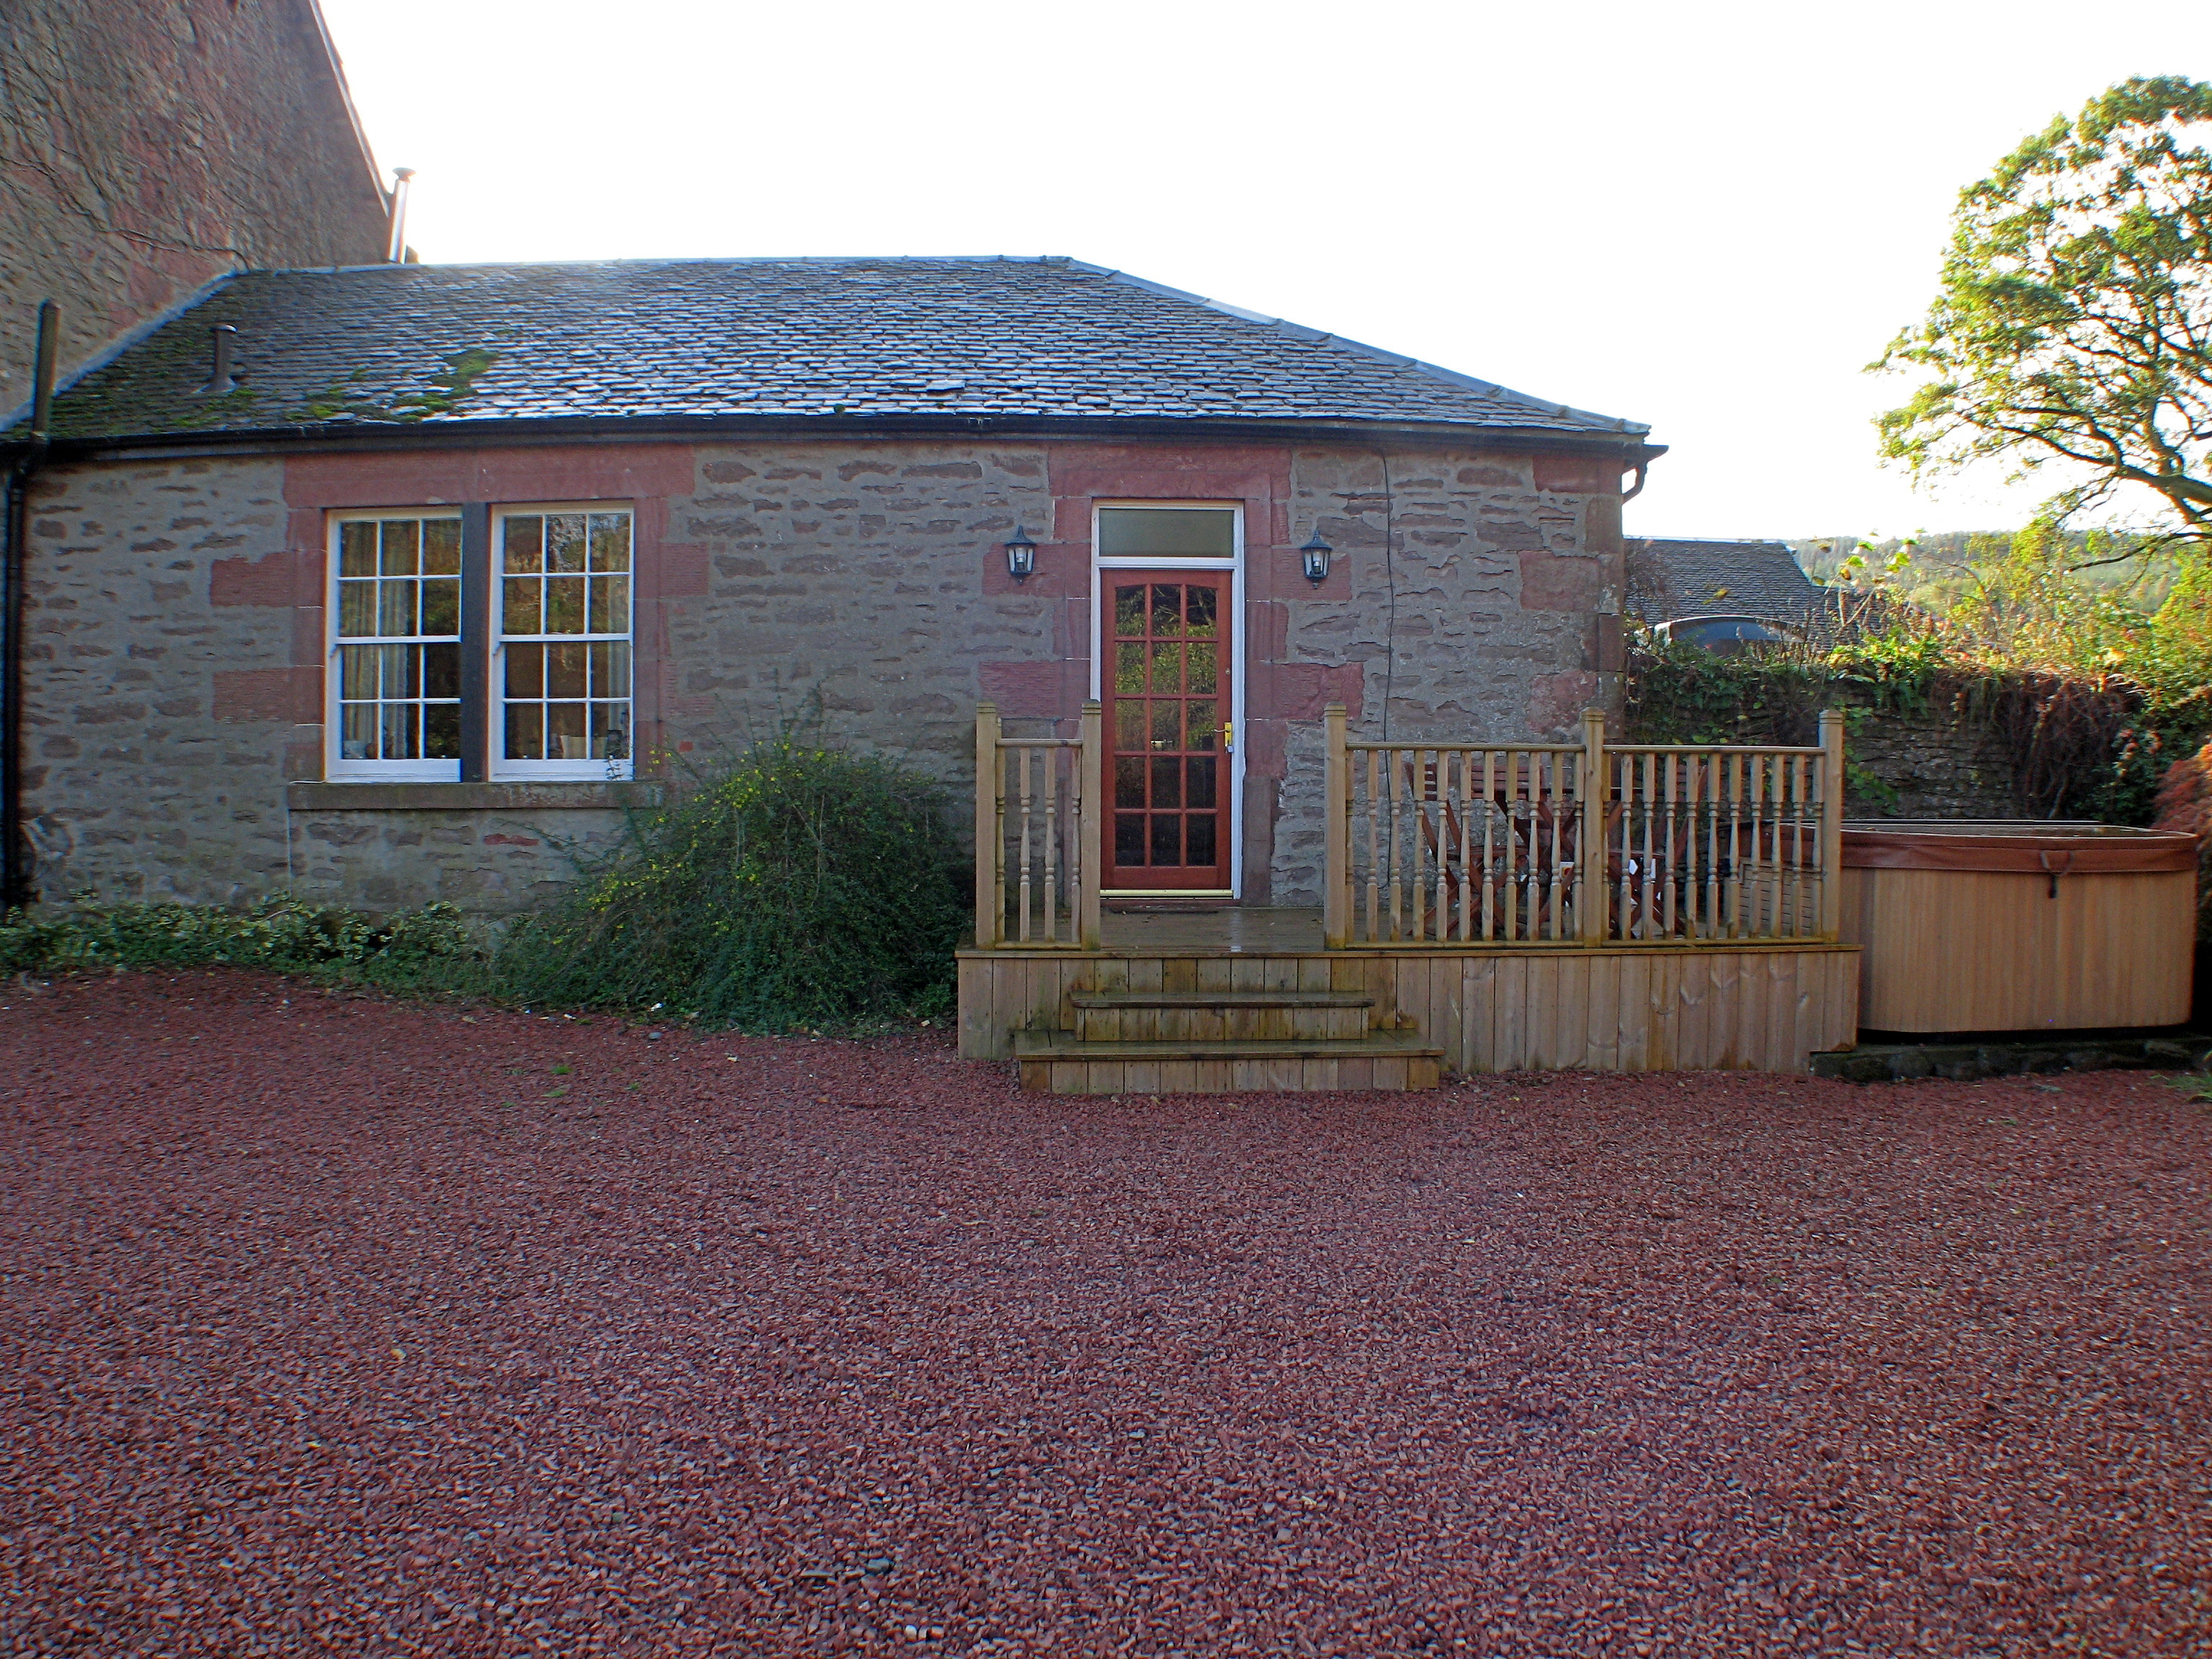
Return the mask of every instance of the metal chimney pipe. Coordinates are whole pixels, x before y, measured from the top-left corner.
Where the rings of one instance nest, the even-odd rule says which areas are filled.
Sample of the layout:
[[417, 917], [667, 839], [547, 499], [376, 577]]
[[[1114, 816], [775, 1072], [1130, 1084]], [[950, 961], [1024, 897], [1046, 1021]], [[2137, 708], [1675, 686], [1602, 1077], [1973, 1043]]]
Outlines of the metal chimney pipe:
[[210, 328], [212, 362], [210, 379], [202, 391], [207, 395], [220, 396], [236, 390], [236, 384], [233, 372], [233, 347], [238, 331], [234, 325], [216, 324]]
[[386, 258], [391, 263], [402, 263], [405, 250], [405, 222], [410, 182], [416, 170], [409, 167], [398, 167], [393, 170], [394, 184], [392, 187], [389, 235]]

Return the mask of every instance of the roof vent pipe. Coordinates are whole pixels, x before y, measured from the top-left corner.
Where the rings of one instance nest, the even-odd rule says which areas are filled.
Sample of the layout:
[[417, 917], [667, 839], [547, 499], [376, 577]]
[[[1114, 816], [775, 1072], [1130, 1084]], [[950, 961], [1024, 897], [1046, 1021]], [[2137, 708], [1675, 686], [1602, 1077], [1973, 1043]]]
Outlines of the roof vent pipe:
[[210, 380], [201, 390], [207, 396], [220, 396], [236, 391], [237, 386], [233, 371], [233, 347], [238, 331], [235, 325], [225, 323], [212, 325], [210, 330], [212, 363]]
[[398, 167], [393, 170], [394, 183], [392, 192], [386, 261], [395, 263], [402, 262], [405, 251], [405, 222], [410, 183], [415, 170], [409, 167]]

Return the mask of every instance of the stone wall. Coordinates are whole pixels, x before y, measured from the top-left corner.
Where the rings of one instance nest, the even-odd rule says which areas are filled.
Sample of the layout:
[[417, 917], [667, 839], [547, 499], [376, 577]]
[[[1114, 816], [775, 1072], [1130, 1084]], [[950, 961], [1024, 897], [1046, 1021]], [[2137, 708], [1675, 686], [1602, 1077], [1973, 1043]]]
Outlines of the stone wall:
[[64, 307], [63, 362], [72, 368], [216, 276], [237, 268], [373, 264], [386, 252], [385, 204], [339, 76], [308, 0], [8, 0], [0, 47], [0, 411], [27, 395], [37, 304], [51, 297]]
[[[648, 775], [702, 763], [817, 705], [829, 736], [910, 761], [963, 792], [971, 787], [975, 703], [994, 700], [1017, 731], [1071, 732], [1090, 686], [1091, 507], [1098, 499], [1242, 502], [1245, 521], [1244, 899], [1255, 902], [1317, 902], [1322, 709], [1340, 699], [1364, 734], [1443, 738], [1565, 736], [1586, 704], [1618, 699], [1619, 483], [1595, 465], [1466, 450], [1218, 445], [889, 441], [764, 445], [659, 442], [80, 464], [41, 474], [34, 495], [28, 671], [30, 803], [42, 890], [232, 902], [276, 888], [380, 908], [447, 897], [483, 913], [526, 908], [620, 830], [620, 803], [606, 785], [372, 785], [322, 782], [325, 514], [333, 508], [619, 499], [636, 507], [636, 743]], [[1018, 523], [1040, 541], [1036, 574], [1018, 585], [1006, 574], [1001, 545]], [[1318, 589], [1304, 580], [1296, 548], [1317, 527], [1337, 554]]]
[[1984, 726], [1963, 720], [1947, 708], [1908, 714], [1864, 708], [1856, 714], [1846, 734], [1847, 764], [1858, 775], [1846, 793], [1846, 811], [1850, 817], [1917, 819], [2009, 819], [2023, 816], [2012, 791], [2011, 765]]

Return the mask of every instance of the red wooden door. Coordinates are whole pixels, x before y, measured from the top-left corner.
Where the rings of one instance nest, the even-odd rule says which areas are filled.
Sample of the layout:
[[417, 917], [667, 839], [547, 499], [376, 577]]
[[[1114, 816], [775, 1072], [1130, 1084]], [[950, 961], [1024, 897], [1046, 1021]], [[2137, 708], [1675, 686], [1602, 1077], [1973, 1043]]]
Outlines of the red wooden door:
[[1225, 571], [1136, 571], [1102, 570], [1106, 592], [1104, 654], [1105, 723], [1111, 750], [1104, 886], [1124, 890], [1226, 890], [1231, 885], [1230, 781], [1226, 724], [1232, 710], [1231, 573]]

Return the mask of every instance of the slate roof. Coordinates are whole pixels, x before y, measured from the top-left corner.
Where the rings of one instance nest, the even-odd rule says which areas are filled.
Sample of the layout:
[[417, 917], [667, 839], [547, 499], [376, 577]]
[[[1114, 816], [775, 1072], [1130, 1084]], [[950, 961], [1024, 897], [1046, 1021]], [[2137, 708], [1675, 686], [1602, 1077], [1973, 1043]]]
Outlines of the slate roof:
[[[1069, 259], [927, 258], [382, 266], [239, 273], [220, 282], [92, 367], [56, 399], [58, 440], [471, 425], [511, 421], [736, 422], [746, 417], [1034, 422], [1376, 422], [1501, 429], [1640, 447], [1649, 428], [1545, 401], [1419, 362]], [[234, 391], [210, 389], [210, 325], [234, 324]]]
[[1638, 620], [1652, 624], [1683, 617], [1714, 614], [1747, 615], [1766, 619], [1802, 622], [1818, 604], [1819, 590], [1798, 565], [1790, 549], [1779, 541], [1631, 538], [1626, 545], [1628, 568], [1626, 607]]

